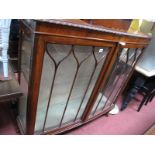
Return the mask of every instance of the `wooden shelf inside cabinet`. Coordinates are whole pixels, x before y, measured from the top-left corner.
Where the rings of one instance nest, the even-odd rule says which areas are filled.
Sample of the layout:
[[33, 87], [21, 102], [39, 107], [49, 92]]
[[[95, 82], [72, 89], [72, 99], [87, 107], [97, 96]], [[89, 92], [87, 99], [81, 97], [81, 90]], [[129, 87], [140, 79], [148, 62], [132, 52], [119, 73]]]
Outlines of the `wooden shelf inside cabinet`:
[[[12, 77], [12, 79], [7, 81], [0, 81], [0, 102], [4, 101], [5, 100], [9, 100], [13, 99], [18, 98], [22, 95], [22, 93], [20, 89], [19, 85], [16, 79], [15, 78], [14, 74], [12, 73], [11, 66], [9, 66], [9, 69], [11, 73]], [[3, 74], [3, 71], [2, 64], [0, 61], [0, 74]]]

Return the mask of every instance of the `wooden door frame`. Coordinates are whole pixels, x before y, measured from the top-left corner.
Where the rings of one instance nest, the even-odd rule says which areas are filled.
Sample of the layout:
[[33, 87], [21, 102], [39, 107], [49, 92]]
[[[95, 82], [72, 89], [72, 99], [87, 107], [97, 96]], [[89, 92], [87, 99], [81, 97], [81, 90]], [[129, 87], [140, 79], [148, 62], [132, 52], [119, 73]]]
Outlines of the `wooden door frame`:
[[[115, 96], [113, 101], [112, 101], [110, 106], [101, 112], [97, 114], [90, 118], [89, 117], [90, 114], [92, 110], [94, 105], [95, 105], [95, 102], [97, 98], [97, 97], [93, 99], [95, 99], [94, 104], [91, 104], [90, 102], [90, 107], [87, 107], [88, 112], [87, 113], [83, 115], [83, 119], [86, 121], [87, 120], [92, 120], [93, 118], [97, 118], [101, 116], [107, 112], [107, 109], [110, 109], [111, 106], [113, 106], [118, 98], [118, 97], [124, 90], [130, 78], [131, 77], [134, 70], [134, 68], [136, 64], [136, 63], [135, 63], [126, 81], [125, 80], [125, 85], [124, 83], [123, 87], [120, 88], [118, 92]], [[148, 45], [144, 44], [135, 44], [127, 43], [124, 45], [119, 44], [121, 43], [117, 43], [117, 45], [114, 51], [115, 51], [115, 52], [112, 59], [111, 58], [111, 62], [108, 69], [107, 70], [107, 74], [106, 72], [107, 79], [111, 70], [112, 66], [116, 60], [118, 55], [121, 48], [142, 48], [142, 52], [141, 54], [136, 61], [137, 62], [139, 62], [138, 61], [144, 52], [144, 48]], [[103, 88], [104, 84], [105, 86], [106, 79], [102, 81], [100, 85], [101, 87], [99, 88]], [[99, 90], [100, 92], [100, 89]]]
[[[115, 43], [111, 42], [100, 41], [90, 40], [77, 39], [61, 37], [62, 36], [56, 37], [58, 36], [50, 36], [36, 35], [34, 44], [35, 46], [33, 50], [33, 56], [31, 73], [29, 87], [28, 91], [27, 118], [27, 125], [26, 134], [34, 134], [36, 117], [37, 111], [38, 99], [39, 95], [39, 91], [41, 79], [43, 63], [46, 45], [46, 43], [54, 43], [69, 44], [90, 46], [98, 46], [107, 47], [111, 47], [111, 52], [110, 50], [105, 61], [105, 65], [103, 67], [102, 71], [99, 76], [99, 79], [101, 81], [106, 70], [106, 66], [107, 66], [114, 52], [114, 48], [116, 45]], [[95, 87], [97, 90], [99, 83], [97, 79], [97, 84]], [[101, 79], [100, 75], [102, 75], [102, 77]]]
[[31, 68], [32, 66], [30, 73], [29, 85], [28, 90], [27, 109], [27, 113], [26, 128], [26, 134], [30, 135], [34, 134], [35, 123], [37, 108], [38, 97], [39, 93], [39, 89], [41, 78], [43, 62], [45, 49], [45, 43], [43, 39], [39, 36], [36, 36], [34, 41], [33, 54], [31, 62]]
[[[93, 91], [91, 97], [90, 97], [88, 102], [84, 113], [83, 112], [82, 120], [85, 121], [89, 119], [89, 116], [92, 110], [94, 105], [95, 105], [95, 102], [98, 96], [98, 94], [104, 85], [108, 77], [110, 71], [114, 62], [116, 61], [118, 52], [120, 45], [116, 44], [113, 48], [111, 52], [111, 55], [107, 61], [106, 65], [105, 63], [106, 66], [105, 66], [100, 74], [99, 78]], [[104, 111], [103, 113], [105, 113]]]
[[[27, 111], [27, 117], [26, 134], [34, 134], [35, 125], [37, 109], [38, 99], [39, 95], [39, 91], [41, 79], [43, 63], [45, 50], [45, 46], [47, 42], [54, 43], [59, 43], [63, 44], [63, 43], [67, 44], [82, 45], [88, 46], [86, 45], [97, 46], [105, 46], [112, 47], [111, 50], [108, 55], [102, 70], [100, 74], [96, 84], [93, 90], [89, 100], [82, 116], [81, 122], [86, 122], [95, 102], [94, 101], [96, 100], [98, 92], [105, 83], [107, 77], [112, 65], [116, 58], [117, 53], [120, 47], [121, 46], [117, 44], [112, 42], [111, 43], [103, 41], [87, 40], [80, 39], [67, 38], [63, 37], [49, 36], [36, 35], [35, 37], [34, 44], [35, 45], [33, 49], [33, 61], [31, 61], [32, 64], [30, 80], [28, 92]], [[135, 46], [137, 47], [137, 43]], [[57, 131], [58, 130], [54, 131], [57, 132]], [[62, 129], [57, 129], [60, 130]]]

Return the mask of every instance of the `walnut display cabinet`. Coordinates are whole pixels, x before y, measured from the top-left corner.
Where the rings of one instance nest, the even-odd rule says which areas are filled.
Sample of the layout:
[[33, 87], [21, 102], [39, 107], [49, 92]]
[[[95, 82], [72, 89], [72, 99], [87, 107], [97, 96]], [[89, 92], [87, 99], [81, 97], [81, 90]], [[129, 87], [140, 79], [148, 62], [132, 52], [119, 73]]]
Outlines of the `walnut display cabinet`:
[[20, 72], [19, 81], [24, 95], [20, 98], [18, 112], [18, 116], [17, 120], [21, 133], [26, 134], [58, 134], [69, 130], [93, 120], [109, 112], [113, 107], [118, 96], [124, 88], [132, 73], [136, 62], [150, 41], [150, 37], [146, 35], [128, 33], [124, 31], [118, 31], [103, 27], [102, 25], [94, 25], [82, 20], [20, 20], [20, 32], [19, 55], [20, 56], [19, 67]]

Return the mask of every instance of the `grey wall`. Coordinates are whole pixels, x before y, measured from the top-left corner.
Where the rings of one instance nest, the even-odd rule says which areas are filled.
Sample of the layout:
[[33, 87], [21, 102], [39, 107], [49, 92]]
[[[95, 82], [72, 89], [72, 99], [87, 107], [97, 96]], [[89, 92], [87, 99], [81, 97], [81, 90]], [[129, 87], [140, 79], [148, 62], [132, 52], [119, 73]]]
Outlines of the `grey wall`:
[[150, 43], [144, 52], [144, 53], [137, 64], [139, 66], [145, 69], [150, 70], [155, 70], [155, 29], [152, 35], [152, 38]]

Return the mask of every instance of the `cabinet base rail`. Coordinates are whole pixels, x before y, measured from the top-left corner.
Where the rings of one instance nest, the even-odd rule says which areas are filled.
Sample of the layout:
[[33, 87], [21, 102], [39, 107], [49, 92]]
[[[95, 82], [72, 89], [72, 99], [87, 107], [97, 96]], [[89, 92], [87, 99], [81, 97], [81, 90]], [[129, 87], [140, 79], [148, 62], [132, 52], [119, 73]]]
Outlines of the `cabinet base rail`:
[[[38, 131], [33, 133], [36, 135], [50, 135], [63, 134], [70, 131], [71, 130], [77, 127], [83, 126], [84, 125], [102, 116], [107, 114], [108, 112], [114, 108], [114, 104], [110, 105], [112, 106], [106, 108], [103, 112], [96, 115], [84, 122], [80, 121], [80, 120], [76, 122], [73, 123], [75, 124], [71, 124], [71, 123], [61, 128], [53, 129], [50, 130], [50, 128], [48, 131], [40, 132]], [[26, 135], [26, 134], [23, 129], [21, 123], [21, 121], [19, 117], [17, 117], [17, 123], [20, 133], [20, 134], [25, 135]]]

